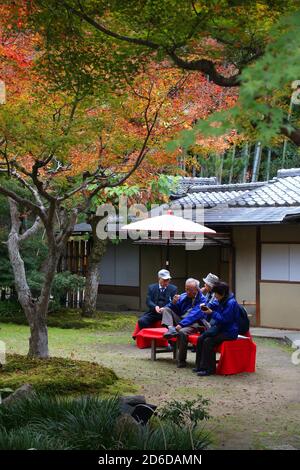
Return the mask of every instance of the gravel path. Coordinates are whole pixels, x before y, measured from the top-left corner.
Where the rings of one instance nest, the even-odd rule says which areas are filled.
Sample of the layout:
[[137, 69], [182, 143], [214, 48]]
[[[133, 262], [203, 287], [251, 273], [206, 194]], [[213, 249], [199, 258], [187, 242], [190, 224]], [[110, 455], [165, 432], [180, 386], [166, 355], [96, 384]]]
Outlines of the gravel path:
[[278, 341], [273, 340], [257, 339], [257, 370], [255, 374], [241, 374], [233, 376], [213, 376], [202, 378], [195, 376], [191, 370], [194, 365], [195, 354], [189, 351], [188, 358], [189, 367], [185, 369], [177, 369], [170, 353], [159, 355], [156, 362], [150, 361], [150, 349], [138, 350], [131, 341], [125, 342], [124, 333], [118, 342], [118, 335], [112, 335], [117, 346], [112, 349], [112, 345], [99, 343], [95, 346], [94, 353], [96, 360], [109, 367], [113, 368], [120, 377], [132, 380], [139, 388], [139, 392], [145, 395], [149, 403], [157, 404], [168, 401], [172, 398], [180, 399], [196, 397], [199, 393], [211, 400], [210, 410], [213, 417], [208, 424], [215, 436], [214, 448], [231, 449], [254, 449], [275, 448], [300, 449], [300, 366], [293, 365], [291, 361], [292, 350]]

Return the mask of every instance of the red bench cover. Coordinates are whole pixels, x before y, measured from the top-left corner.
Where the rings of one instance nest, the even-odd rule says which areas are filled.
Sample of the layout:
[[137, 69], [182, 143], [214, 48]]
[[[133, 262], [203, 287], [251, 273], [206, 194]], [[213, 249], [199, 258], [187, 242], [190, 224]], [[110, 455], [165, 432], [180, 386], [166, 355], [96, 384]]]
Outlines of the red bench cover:
[[138, 323], [137, 323], [133, 336], [137, 337], [136, 338], [136, 346], [141, 349], [151, 347], [151, 339], [157, 339], [156, 346], [163, 347], [167, 347], [169, 343], [168, 344], [168, 340], [163, 338], [163, 334], [167, 332], [167, 328], [161, 326], [161, 322], [159, 321], [152, 325], [155, 325], [151, 328], [145, 328], [141, 330], [139, 328]]
[[[255, 372], [256, 356], [256, 345], [252, 340], [250, 332], [245, 334], [246, 338], [239, 338], [235, 340], [225, 341], [216, 347], [216, 352], [220, 353], [220, 358], [217, 364], [217, 369], [216, 373], [219, 375], [226, 375], [237, 374], [243, 372]], [[157, 328], [146, 328], [139, 331], [136, 335], [136, 343], [138, 348], [146, 348], [151, 346], [151, 339], [157, 339], [156, 345], [160, 347], [168, 345], [168, 341], [163, 338], [164, 333], [167, 331], [167, 328], [159, 327]], [[200, 334], [189, 335], [189, 343], [196, 345]], [[176, 338], [172, 338], [171, 341], [176, 341]]]
[[[225, 341], [215, 348], [216, 352], [220, 353], [220, 358], [217, 364], [217, 369], [216, 373], [219, 375], [226, 375], [237, 374], [243, 372], [255, 372], [256, 356], [256, 345], [252, 340], [250, 332], [243, 335], [247, 338], [239, 338], [235, 340]], [[196, 346], [200, 334], [189, 335], [189, 342]]]

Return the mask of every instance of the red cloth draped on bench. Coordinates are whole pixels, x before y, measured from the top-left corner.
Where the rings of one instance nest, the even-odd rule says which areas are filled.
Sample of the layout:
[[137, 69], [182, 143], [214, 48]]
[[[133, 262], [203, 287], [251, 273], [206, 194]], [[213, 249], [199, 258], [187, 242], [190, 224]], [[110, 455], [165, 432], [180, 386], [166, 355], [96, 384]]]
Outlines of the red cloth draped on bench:
[[[245, 336], [247, 338], [239, 337], [237, 340], [225, 341], [216, 347], [216, 352], [220, 353], [220, 358], [217, 364], [217, 369], [216, 373], [219, 375], [226, 375], [237, 374], [243, 372], [255, 372], [256, 354], [256, 345], [253, 341], [249, 331]], [[137, 333], [136, 338], [137, 346], [140, 348], [150, 347], [152, 340], [156, 340], [155, 342], [156, 346], [162, 347], [168, 345], [168, 341], [163, 338], [163, 334], [168, 330], [165, 328], [145, 328]], [[200, 334], [189, 335], [189, 343], [196, 345]], [[172, 338], [172, 341], [176, 342], [176, 338]]]
[[135, 329], [132, 335], [134, 337], [136, 337], [136, 346], [141, 349], [147, 348], [151, 347], [151, 340], [156, 338], [156, 345], [159, 347], [167, 347], [169, 343], [168, 344], [168, 340], [164, 339], [163, 335], [167, 330], [167, 328], [161, 328], [161, 321], [156, 321], [151, 328], [145, 328], [141, 330], [139, 327], [138, 323], [136, 323]]
[[222, 375], [227, 375], [236, 374], [244, 372], [250, 373], [255, 372], [256, 356], [256, 345], [249, 336], [248, 338], [238, 338], [237, 340], [229, 341], [225, 341], [219, 345], [215, 350], [221, 354], [219, 361], [217, 365], [217, 374]]
[[[250, 373], [255, 372], [256, 356], [256, 345], [253, 341], [250, 332], [243, 335], [247, 338], [239, 337], [237, 340], [225, 341], [216, 347], [216, 352], [220, 353], [220, 358], [217, 364], [217, 368], [216, 373], [219, 375], [228, 375], [246, 372]], [[199, 335], [189, 335], [189, 342], [196, 346]]]

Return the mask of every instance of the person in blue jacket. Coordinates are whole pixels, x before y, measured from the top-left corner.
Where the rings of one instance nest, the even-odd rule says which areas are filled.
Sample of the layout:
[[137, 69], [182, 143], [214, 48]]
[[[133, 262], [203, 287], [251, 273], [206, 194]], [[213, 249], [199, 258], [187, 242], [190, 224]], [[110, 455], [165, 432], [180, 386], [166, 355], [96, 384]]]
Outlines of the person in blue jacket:
[[196, 333], [201, 325], [201, 320], [205, 317], [205, 313], [200, 308], [200, 303], [205, 302], [205, 298], [200, 289], [199, 285], [199, 281], [193, 278], [188, 278], [185, 284], [185, 293], [175, 296], [173, 300], [166, 307], [161, 309], [162, 315], [162, 325], [168, 327], [168, 331], [163, 335], [167, 338], [178, 336], [178, 349], [177, 368], [186, 367], [186, 361], [188, 341], [188, 335]]
[[239, 306], [233, 294], [229, 292], [229, 288], [228, 284], [224, 282], [220, 282], [211, 290], [215, 295], [216, 301], [209, 306], [212, 307], [205, 310], [206, 320], [214, 320], [213, 330], [211, 330], [210, 334], [204, 334], [199, 337], [196, 350], [196, 367], [192, 371], [197, 372], [198, 376], [205, 376], [213, 374], [216, 372], [216, 357], [214, 347], [225, 341], [237, 339], [238, 332]]

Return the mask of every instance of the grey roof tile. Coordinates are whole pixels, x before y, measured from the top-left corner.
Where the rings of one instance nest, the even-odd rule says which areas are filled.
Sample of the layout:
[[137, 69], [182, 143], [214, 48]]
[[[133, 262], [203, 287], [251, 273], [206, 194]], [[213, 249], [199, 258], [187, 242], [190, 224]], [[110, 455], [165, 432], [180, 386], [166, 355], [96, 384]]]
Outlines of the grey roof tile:
[[228, 203], [229, 207], [255, 207], [255, 206], [259, 207], [264, 205], [269, 206], [288, 206], [300, 204], [300, 176], [289, 176], [274, 179], [260, 187], [253, 190], [245, 192], [242, 196]]
[[300, 219], [300, 206], [298, 210], [294, 207], [255, 207], [246, 209], [242, 208], [234, 208], [228, 207], [222, 208], [215, 207], [215, 208], [204, 211], [204, 219], [205, 225], [212, 226], [221, 225], [239, 225], [243, 224], [247, 225], [281, 223], [285, 217], [295, 215]]
[[221, 185], [199, 186], [196, 192], [191, 193], [189, 192], [184, 196], [172, 202], [170, 207], [196, 207], [203, 204], [205, 210], [205, 222], [215, 224], [219, 223], [224, 224], [246, 223], [250, 224], [261, 223], [281, 223], [287, 214], [299, 212], [300, 218], [300, 171], [294, 169], [295, 176], [286, 175], [275, 178], [268, 182], [240, 184]]
[[197, 206], [202, 205], [206, 208], [215, 206], [221, 204], [226, 204], [233, 199], [242, 196], [243, 191], [222, 191], [218, 192], [200, 192], [188, 194], [180, 199], [173, 201], [170, 205], [171, 208], [180, 207], [193, 207]]

